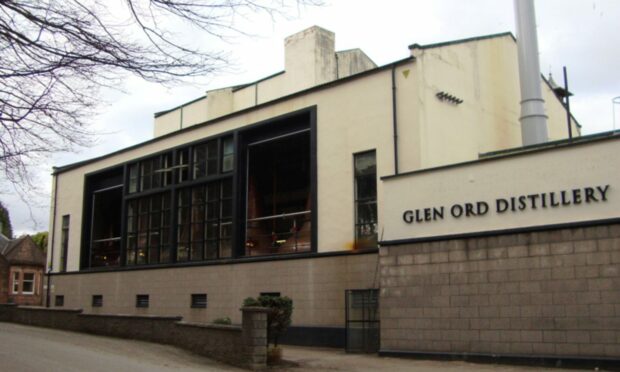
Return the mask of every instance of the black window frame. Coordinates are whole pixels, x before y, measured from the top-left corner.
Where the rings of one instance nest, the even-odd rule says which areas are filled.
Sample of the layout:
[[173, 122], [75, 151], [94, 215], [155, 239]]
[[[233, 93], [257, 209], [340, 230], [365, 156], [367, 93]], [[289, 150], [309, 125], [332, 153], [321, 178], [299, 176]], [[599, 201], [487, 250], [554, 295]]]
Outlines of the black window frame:
[[136, 298], [135, 307], [138, 308], [149, 308], [150, 302], [150, 298], [149, 294], [136, 294]]
[[59, 267], [59, 272], [67, 272], [68, 254], [69, 239], [70, 225], [70, 215], [68, 214], [62, 216], [61, 233], [61, 247]]
[[208, 306], [208, 295], [205, 293], [192, 293], [190, 296], [190, 307], [194, 309], [200, 309], [207, 308]]
[[55, 295], [54, 302], [54, 306], [57, 307], [64, 307], [64, 295]]
[[103, 307], [103, 295], [92, 295], [91, 306], [92, 307]]
[[[133, 195], [124, 201], [125, 208], [123, 249], [125, 266], [137, 266], [153, 264], [169, 263], [173, 261], [173, 240], [171, 235], [172, 223], [172, 205], [171, 194], [168, 190], [163, 192], [151, 192], [145, 195]], [[142, 248], [144, 255], [140, 254]], [[164, 261], [163, 257], [167, 257]]]
[[[354, 207], [354, 240], [355, 248], [376, 248], [378, 244], [378, 222], [377, 189], [378, 185], [377, 180], [377, 162], [376, 149], [353, 153], [353, 165], [354, 191], [353, 195]], [[357, 163], [358, 159], [372, 154], [374, 162], [374, 174], [358, 174]], [[372, 246], [361, 246], [360, 242], [362, 238], [359, 233], [361, 226], [374, 225], [374, 245], [371, 240]], [[359, 185], [364, 178], [372, 179], [374, 186], [374, 194], [370, 196], [359, 197]], [[362, 206], [371, 208], [374, 215], [374, 220], [365, 220], [361, 221], [359, 211]]]

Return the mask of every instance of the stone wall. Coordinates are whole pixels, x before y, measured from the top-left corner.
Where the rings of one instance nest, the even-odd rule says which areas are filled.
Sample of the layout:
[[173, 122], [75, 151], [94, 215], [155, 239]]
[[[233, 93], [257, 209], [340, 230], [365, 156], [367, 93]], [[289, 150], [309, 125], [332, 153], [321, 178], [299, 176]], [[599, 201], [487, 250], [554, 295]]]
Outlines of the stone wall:
[[4, 257], [0, 256], [0, 304], [8, 303], [9, 284], [8, 286], [9, 276], [9, 263]]
[[380, 301], [381, 325], [381, 348], [382, 352], [512, 355], [535, 357], [620, 358], [620, 224], [540, 231], [407, 244], [381, 247], [380, 254], [381, 296]]
[[242, 313], [243, 326], [195, 324], [182, 322], [180, 317], [97, 314], [83, 314], [81, 309], [50, 309], [38, 307], [23, 307], [12, 305], [0, 305], [0, 321], [4, 321], [108, 336], [154, 342], [173, 345], [226, 363], [253, 369], [260, 369], [266, 367], [267, 333], [267, 309], [248, 307], [241, 309]]

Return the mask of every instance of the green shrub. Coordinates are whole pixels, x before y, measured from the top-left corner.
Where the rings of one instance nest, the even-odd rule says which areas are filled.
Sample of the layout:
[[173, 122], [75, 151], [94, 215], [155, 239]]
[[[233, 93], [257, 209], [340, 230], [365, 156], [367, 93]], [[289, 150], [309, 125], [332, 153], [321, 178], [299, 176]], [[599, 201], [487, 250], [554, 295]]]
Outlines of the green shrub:
[[276, 346], [278, 346], [278, 340], [280, 336], [282, 336], [290, 325], [293, 308], [293, 302], [289, 297], [265, 296], [260, 296], [256, 298], [249, 297], [244, 300], [243, 305], [246, 306], [255, 306], [266, 307], [270, 309], [267, 319], [267, 326], [268, 340]]
[[230, 318], [228, 317], [221, 317], [223, 318], [218, 318], [214, 319], [212, 323], [215, 324], [227, 325], [231, 325], [232, 323]]

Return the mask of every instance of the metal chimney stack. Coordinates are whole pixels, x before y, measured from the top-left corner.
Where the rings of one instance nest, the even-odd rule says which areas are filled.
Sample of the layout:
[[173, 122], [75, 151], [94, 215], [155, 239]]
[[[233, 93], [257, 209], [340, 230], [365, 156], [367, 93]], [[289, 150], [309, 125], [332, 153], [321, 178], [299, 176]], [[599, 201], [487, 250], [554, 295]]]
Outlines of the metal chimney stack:
[[519, 68], [521, 96], [521, 113], [520, 117], [523, 147], [548, 141], [547, 118], [544, 108], [544, 101], [542, 96], [536, 25], [534, 4], [533, 0], [514, 0], [515, 9]]

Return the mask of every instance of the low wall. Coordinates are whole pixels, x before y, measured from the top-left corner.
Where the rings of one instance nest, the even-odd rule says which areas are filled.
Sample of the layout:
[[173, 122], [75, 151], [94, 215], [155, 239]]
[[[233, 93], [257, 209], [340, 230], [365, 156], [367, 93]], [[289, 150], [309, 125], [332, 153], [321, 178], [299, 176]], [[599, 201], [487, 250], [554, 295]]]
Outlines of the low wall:
[[620, 223], [603, 225], [441, 240], [430, 242], [419, 242], [383, 247], [380, 252], [381, 282], [380, 312], [381, 316], [381, 348], [383, 353], [486, 355], [590, 359], [620, 359]]
[[242, 326], [196, 324], [183, 322], [181, 317], [98, 314], [83, 314], [81, 309], [55, 309], [9, 305], [0, 305], [0, 321], [10, 322], [108, 336], [167, 344], [171, 345], [230, 364], [255, 369], [260, 369], [266, 367], [267, 333], [267, 309], [255, 307], [242, 307]]

